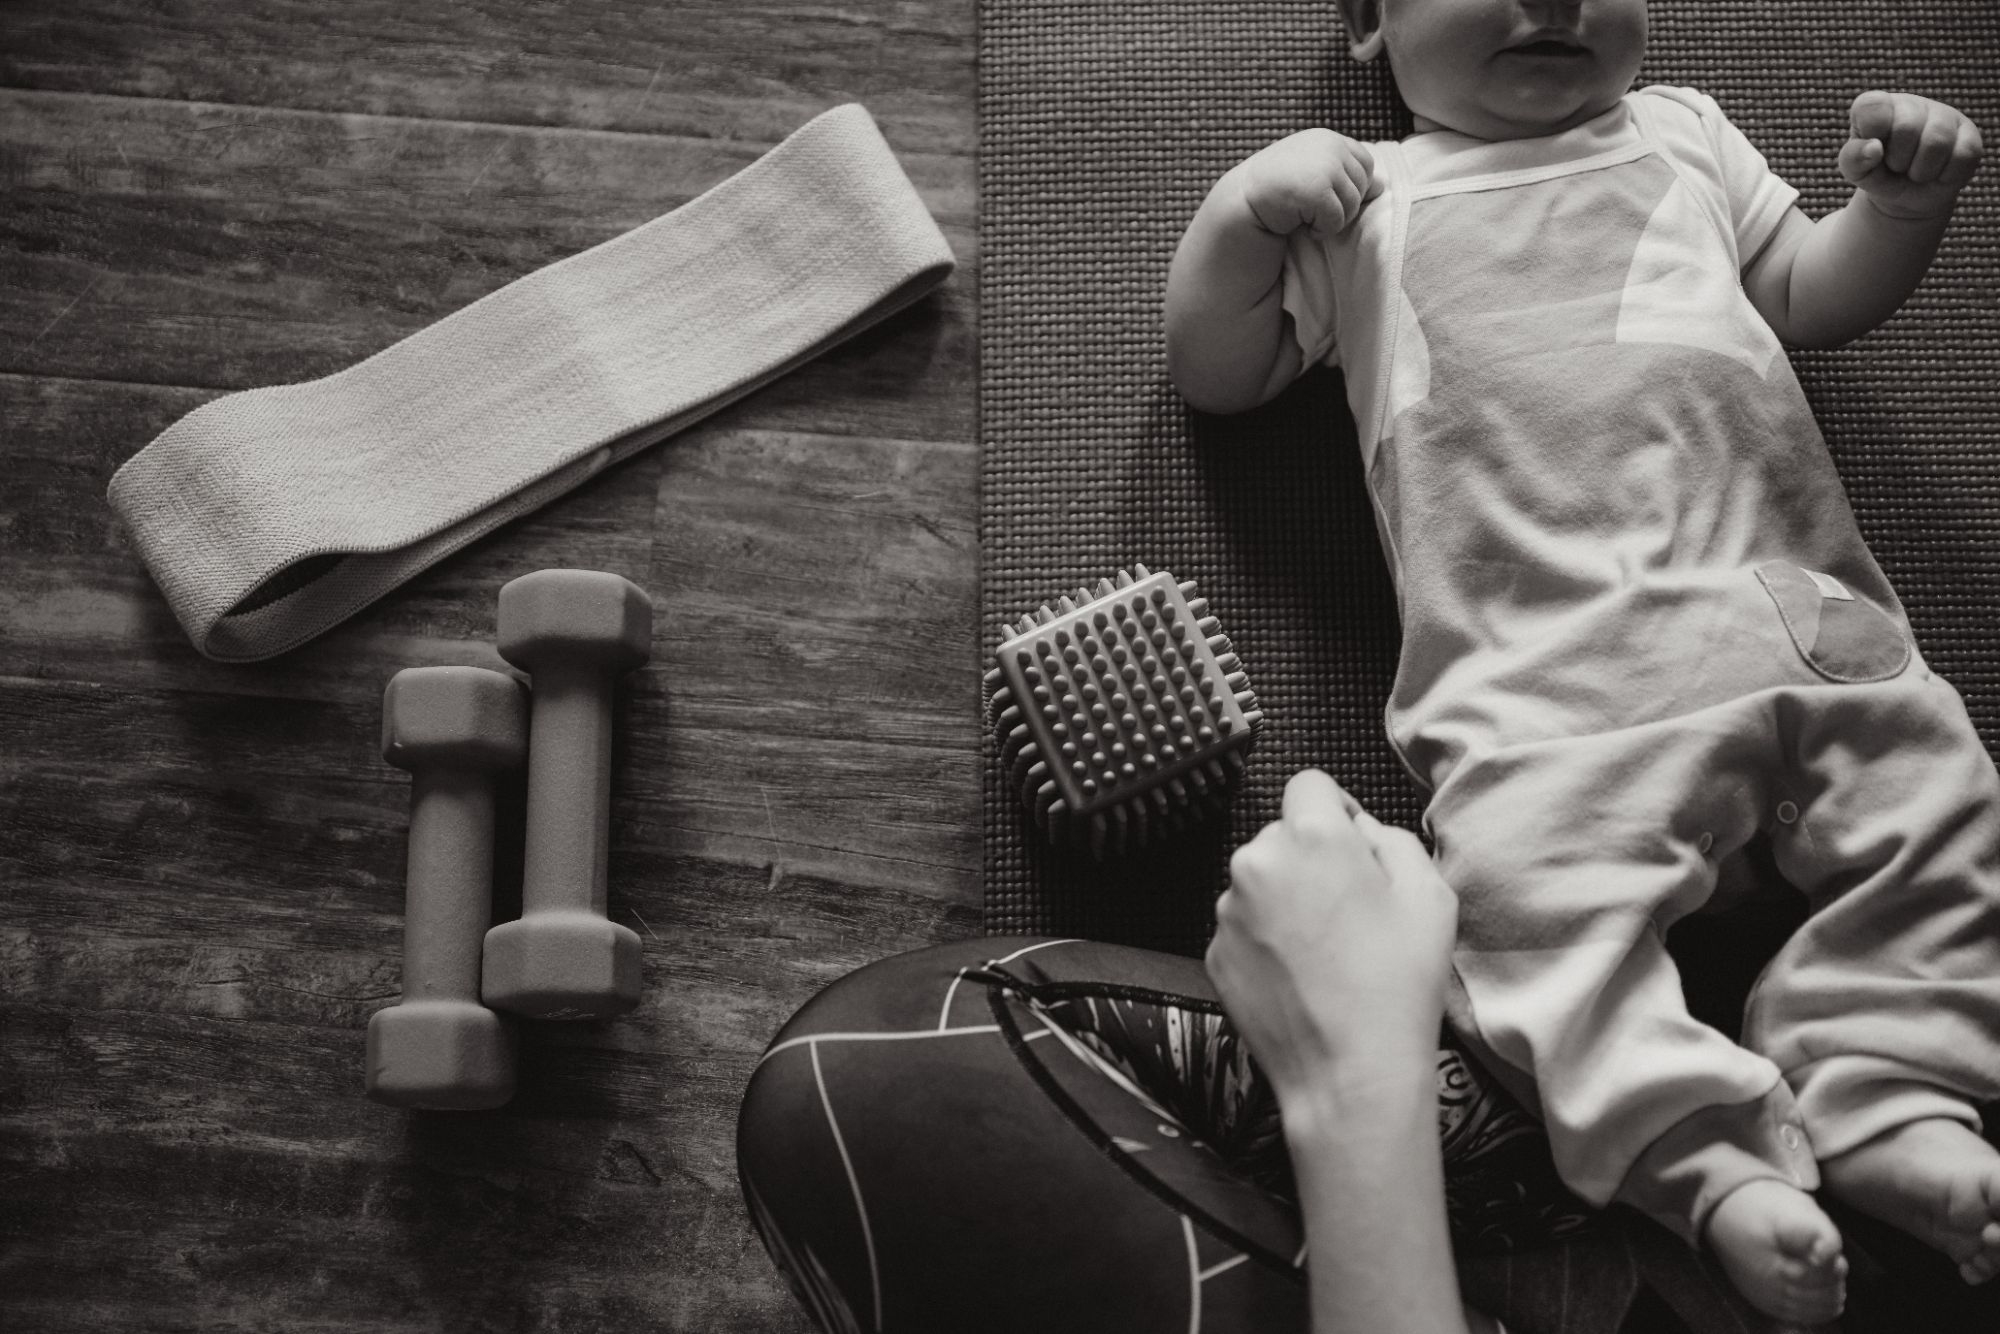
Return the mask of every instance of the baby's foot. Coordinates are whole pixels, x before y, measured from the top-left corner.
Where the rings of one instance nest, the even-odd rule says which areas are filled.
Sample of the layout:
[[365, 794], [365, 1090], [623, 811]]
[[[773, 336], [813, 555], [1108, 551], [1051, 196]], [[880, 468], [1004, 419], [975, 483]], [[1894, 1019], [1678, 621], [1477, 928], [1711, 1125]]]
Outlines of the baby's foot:
[[1958, 1264], [1961, 1277], [1969, 1284], [1981, 1284], [2000, 1274], [2000, 1153], [1964, 1124], [1945, 1118], [1928, 1118], [1904, 1124], [1820, 1165], [1827, 1190], [1846, 1204], [1890, 1224], [1944, 1253]]
[[1838, 1229], [1806, 1192], [1781, 1181], [1761, 1178], [1732, 1190], [1710, 1214], [1705, 1238], [1739, 1292], [1756, 1308], [1780, 1321], [1815, 1325], [1836, 1318], [1844, 1307], [1847, 1266]]

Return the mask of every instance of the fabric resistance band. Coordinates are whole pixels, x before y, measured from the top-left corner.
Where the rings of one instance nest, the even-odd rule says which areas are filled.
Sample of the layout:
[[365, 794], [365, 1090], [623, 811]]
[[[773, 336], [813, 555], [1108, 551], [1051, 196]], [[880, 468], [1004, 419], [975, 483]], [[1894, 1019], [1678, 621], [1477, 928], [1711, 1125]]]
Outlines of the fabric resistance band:
[[253, 661], [277, 655], [323, 632], [452, 552], [573, 488], [606, 466], [669, 436], [910, 304], [944, 281], [955, 265], [950, 248], [867, 111], [854, 103], [819, 115], [751, 165], [685, 205], [627, 233], [526, 276], [347, 369], [315, 381], [230, 393], [188, 413], [127, 462], [110, 481], [109, 500], [197, 649], [214, 660]]

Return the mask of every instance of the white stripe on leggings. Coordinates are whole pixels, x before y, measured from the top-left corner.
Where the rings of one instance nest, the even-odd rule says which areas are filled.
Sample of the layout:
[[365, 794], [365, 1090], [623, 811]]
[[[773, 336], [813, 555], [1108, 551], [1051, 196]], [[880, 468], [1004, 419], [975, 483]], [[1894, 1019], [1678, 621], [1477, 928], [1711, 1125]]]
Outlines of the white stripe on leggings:
[[823, 1077], [816, 1042], [810, 1048], [815, 1078], [829, 1125], [847, 1173], [857, 1209], [869, 1262], [874, 1304], [874, 1330], [882, 1329], [882, 1297], [877, 1259], [868, 1217], [860, 1186], [835, 1118]]
[[[987, 960], [982, 966], [992, 967], [1007, 963], [1028, 953], [1050, 946], [1077, 942], [1073, 937], [1040, 942], [1023, 948], [1003, 958]], [[956, 990], [969, 968], [961, 967], [947, 991], [941, 1008], [938, 1029], [945, 1032], [951, 1006]]]
[[1000, 1030], [996, 1024], [949, 1029], [876, 1032], [835, 1032], [807, 1035], [787, 1040], [772, 1047], [760, 1059], [759, 1066], [781, 1052], [796, 1047], [828, 1041], [892, 1041], [990, 1033], [996, 1033]]
[[1187, 1253], [1190, 1278], [1190, 1321], [1187, 1334], [1199, 1334], [1202, 1314], [1202, 1275], [1199, 1269], [1199, 1258], [1194, 1230], [1190, 1219], [1184, 1214], [1180, 1216]]

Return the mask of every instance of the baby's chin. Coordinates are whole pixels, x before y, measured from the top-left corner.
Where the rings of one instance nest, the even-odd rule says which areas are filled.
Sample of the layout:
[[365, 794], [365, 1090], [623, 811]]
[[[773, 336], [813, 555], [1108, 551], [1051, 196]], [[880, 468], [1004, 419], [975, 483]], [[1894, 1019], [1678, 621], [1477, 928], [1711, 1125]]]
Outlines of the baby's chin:
[[1477, 102], [1454, 106], [1412, 107], [1417, 132], [1445, 130], [1480, 139], [1494, 141], [1542, 137], [1574, 128], [1608, 111], [1620, 101], [1620, 95], [1552, 95], [1542, 90], [1510, 91], [1510, 95], [1490, 96]]

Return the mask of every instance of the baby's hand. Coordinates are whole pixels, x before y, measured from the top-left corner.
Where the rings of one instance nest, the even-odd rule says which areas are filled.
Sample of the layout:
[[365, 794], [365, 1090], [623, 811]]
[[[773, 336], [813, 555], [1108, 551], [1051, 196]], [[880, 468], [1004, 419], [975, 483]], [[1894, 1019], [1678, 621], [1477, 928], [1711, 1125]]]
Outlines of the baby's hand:
[[1938, 217], [1950, 210], [1957, 194], [1976, 172], [1984, 151], [1979, 129], [1970, 119], [1948, 105], [1916, 95], [1875, 90], [1858, 95], [1850, 109], [1851, 136], [1840, 152], [1838, 166], [1844, 178], [1869, 196], [1872, 203], [1891, 216], [1914, 219]]
[[1264, 148], [1244, 162], [1242, 196], [1255, 221], [1265, 230], [1282, 237], [1303, 227], [1318, 238], [1330, 237], [1346, 227], [1381, 189], [1368, 148], [1330, 129], [1316, 128], [1295, 133]]

